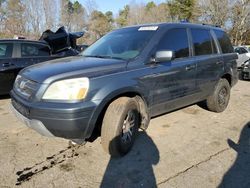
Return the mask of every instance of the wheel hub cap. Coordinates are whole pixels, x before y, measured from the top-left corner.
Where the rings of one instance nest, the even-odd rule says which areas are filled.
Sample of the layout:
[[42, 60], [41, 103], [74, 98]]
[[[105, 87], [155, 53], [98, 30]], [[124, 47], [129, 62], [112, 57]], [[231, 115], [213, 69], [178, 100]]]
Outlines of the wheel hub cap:
[[129, 111], [127, 114], [123, 123], [122, 130], [122, 136], [121, 138], [123, 143], [131, 142], [132, 141], [133, 131], [135, 124], [135, 115], [133, 111]]

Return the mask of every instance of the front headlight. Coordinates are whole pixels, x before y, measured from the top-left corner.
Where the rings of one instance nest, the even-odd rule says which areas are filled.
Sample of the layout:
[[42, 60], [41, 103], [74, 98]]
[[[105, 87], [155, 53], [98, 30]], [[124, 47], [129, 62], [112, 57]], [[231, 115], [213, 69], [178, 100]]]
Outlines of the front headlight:
[[57, 81], [53, 83], [48, 88], [42, 98], [44, 99], [51, 100], [67, 100], [71, 101], [84, 99], [86, 97], [89, 87], [89, 79], [85, 77], [83, 78], [79, 78], [69, 79]]

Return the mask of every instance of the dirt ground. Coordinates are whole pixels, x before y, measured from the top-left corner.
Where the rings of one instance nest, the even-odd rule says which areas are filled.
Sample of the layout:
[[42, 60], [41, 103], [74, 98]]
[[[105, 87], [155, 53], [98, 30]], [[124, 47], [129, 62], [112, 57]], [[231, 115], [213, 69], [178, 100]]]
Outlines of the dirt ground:
[[131, 152], [123, 158], [117, 159], [110, 158], [102, 149], [99, 139], [92, 143], [88, 143], [84, 146], [68, 147], [68, 141], [60, 138], [54, 139], [43, 137], [20, 123], [16, 119], [9, 111], [10, 98], [0, 98], [0, 187], [68, 187], [76, 188], [85, 187], [163, 187], [250, 187], [250, 81], [240, 81], [232, 90], [230, 103], [226, 111], [220, 114], [209, 112], [195, 105], [151, 120], [150, 126], [147, 132], [141, 132]]

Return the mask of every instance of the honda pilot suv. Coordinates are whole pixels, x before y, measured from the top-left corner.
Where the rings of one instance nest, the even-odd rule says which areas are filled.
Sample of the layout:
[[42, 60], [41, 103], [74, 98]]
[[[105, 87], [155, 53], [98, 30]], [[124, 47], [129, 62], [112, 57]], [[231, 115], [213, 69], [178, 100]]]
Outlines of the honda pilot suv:
[[234, 51], [227, 34], [220, 28], [211, 26], [186, 23], [163, 23], [157, 24], [135, 26], [118, 29], [107, 34], [88, 48], [79, 56], [58, 59], [28, 67], [21, 71], [17, 77], [11, 94], [13, 111], [19, 119], [29, 127], [46, 136], [62, 137], [79, 143], [90, 140], [95, 135], [100, 135], [103, 149], [113, 156], [121, 156], [130, 151], [139, 129], [147, 129], [151, 118], [183, 107], [203, 101], [209, 110], [215, 112], [221, 112], [225, 110], [229, 102], [231, 87], [237, 83], [237, 55]]

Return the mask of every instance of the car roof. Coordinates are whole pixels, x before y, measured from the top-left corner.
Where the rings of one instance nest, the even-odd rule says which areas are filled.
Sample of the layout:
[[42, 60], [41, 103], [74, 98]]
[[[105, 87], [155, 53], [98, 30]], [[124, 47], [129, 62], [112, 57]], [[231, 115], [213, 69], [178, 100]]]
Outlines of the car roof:
[[[214, 25], [206, 24], [197, 24], [186, 22], [173, 23], [169, 22], [164, 22], [166, 23], [160, 23], [144, 24], [136, 25], [124, 27], [125, 28], [131, 28], [148, 27], [152, 26], [165, 27], [173, 27], [184, 26], [192, 28], [204, 28], [218, 30], [224, 31], [223, 29], [218, 26]], [[121, 29], [123, 29], [122, 27]]]
[[38, 41], [34, 40], [20, 39], [0, 39], [0, 43], [3, 42], [20, 43], [18, 42], [22, 43], [23, 42], [28, 43], [32, 43], [41, 44], [49, 46], [45, 41]]

